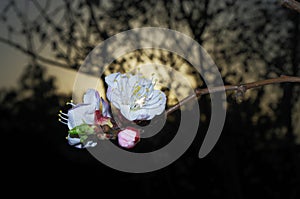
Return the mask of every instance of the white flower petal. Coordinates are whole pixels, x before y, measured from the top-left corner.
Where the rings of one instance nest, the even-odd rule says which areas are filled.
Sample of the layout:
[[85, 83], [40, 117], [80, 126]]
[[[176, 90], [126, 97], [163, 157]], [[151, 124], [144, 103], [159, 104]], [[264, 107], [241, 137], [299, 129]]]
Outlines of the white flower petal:
[[129, 87], [133, 88], [132, 87], [138, 82], [138, 76], [137, 75], [134, 75], [130, 76], [128, 83], [129, 83]]
[[110, 86], [109, 85], [107, 91], [106, 95], [108, 100], [111, 100], [111, 96], [113, 92], [112, 93], [113, 88]]
[[154, 83], [150, 80], [145, 78], [140, 75], [122, 74], [118, 73], [114, 73], [106, 77], [105, 80], [109, 87], [107, 91], [107, 97], [110, 101], [116, 108], [120, 110], [121, 114], [127, 119], [131, 121], [136, 120], [147, 120], [152, 119], [155, 115], [159, 115], [164, 111], [166, 102], [166, 97], [164, 93], [158, 90], [154, 90]]
[[93, 124], [94, 120], [94, 116], [95, 110], [93, 106], [94, 105], [86, 104], [79, 104], [68, 111], [68, 125], [69, 129], [71, 129], [75, 127], [84, 123], [89, 124]]
[[111, 117], [110, 111], [110, 107], [107, 101], [106, 101], [102, 98], [101, 97], [102, 109], [102, 115], [105, 117]]
[[99, 108], [100, 99], [100, 95], [99, 95], [98, 91], [97, 91], [93, 89], [88, 89], [84, 95], [83, 98], [83, 103], [86, 104], [90, 104], [94, 106], [97, 111]]
[[149, 109], [159, 107], [157, 106], [161, 107], [161, 105], [166, 103], [166, 97], [164, 93], [162, 91], [154, 90], [152, 93], [152, 94], [151, 98], [147, 100], [147, 102], [144, 107]]
[[118, 73], [114, 73], [109, 75], [105, 77], [105, 82], [106, 82], [108, 86], [112, 87], [116, 87], [114, 86], [115, 84], [115, 79], [120, 76], [120, 75], [119, 71]]
[[[71, 129], [75, 127], [84, 123], [88, 124], [92, 124], [94, 123], [94, 119], [95, 111], [99, 110], [101, 97], [100, 96], [97, 90], [93, 89], [88, 89], [84, 95], [83, 98], [83, 103], [78, 104], [76, 105], [72, 108], [68, 110], [68, 128]], [[105, 110], [106, 112], [108, 107], [104, 104], [103, 106]], [[105, 102], [103, 99], [102, 103]]]
[[95, 147], [97, 144], [97, 142], [89, 141], [84, 145], [84, 148]]
[[121, 105], [119, 109], [120, 109], [121, 114], [127, 119], [131, 121], [134, 120], [131, 118], [134, 118], [132, 114], [130, 114], [130, 106], [128, 105]]
[[69, 134], [67, 138], [68, 139], [68, 143], [73, 146], [74, 145], [81, 143], [80, 142], [80, 138], [71, 138]]
[[77, 148], [81, 148], [79, 149], [84, 148], [95, 147], [97, 144], [97, 142], [89, 141], [83, 146], [80, 141], [80, 138], [74, 138], [70, 137], [70, 135], [67, 136], [69, 137], [67, 137], [69, 145], [74, 146]]

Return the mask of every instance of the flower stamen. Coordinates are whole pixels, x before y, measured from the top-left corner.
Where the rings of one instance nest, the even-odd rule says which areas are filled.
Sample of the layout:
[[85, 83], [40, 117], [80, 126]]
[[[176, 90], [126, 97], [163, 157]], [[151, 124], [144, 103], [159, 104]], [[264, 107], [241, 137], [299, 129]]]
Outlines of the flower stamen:
[[61, 115], [67, 116], [69, 115], [63, 112], [62, 111], [61, 109], [60, 111], [59, 111]]
[[160, 114], [164, 110], [166, 101], [166, 97], [159, 91], [154, 88], [157, 82], [155, 73], [151, 74], [152, 77], [148, 79], [140, 72], [140, 68], [137, 67], [135, 75], [131, 74], [127, 72], [125, 74], [117, 73], [112, 75], [105, 78], [105, 80], [109, 87], [107, 95], [109, 99], [121, 112], [125, 117], [131, 121], [135, 120], [136, 118], [141, 119], [152, 119], [156, 115]]
[[59, 117], [64, 120], [68, 121], [68, 118], [63, 117], [61, 114], [58, 114]]
[[[62, 112], [62, 110], [58, 111], [61, 113], [58, 114], [59, 118], [58, 121], [66, 125], [68, 125], [68, 115], [67, 114]], [[67, 118], [65, 117], [62, 116], [67, 116]]]
[[75, 106], [75, 103], [74, 105], [73, 100], [70, 100], [70, 102], [66, 102], [66, 106], [67, 105]]
[[63, 121], [59, 118], [58, 121], [66, 125], [68, 125], [68, 123]]

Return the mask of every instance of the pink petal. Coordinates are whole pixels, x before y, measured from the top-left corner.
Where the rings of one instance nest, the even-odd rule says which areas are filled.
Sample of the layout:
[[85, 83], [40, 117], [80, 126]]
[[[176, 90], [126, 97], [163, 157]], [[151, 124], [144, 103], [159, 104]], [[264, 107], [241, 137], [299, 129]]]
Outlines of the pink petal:
[[140, 135], [138, 130], [130, 127], [127, 127], [127, 128], [119, 132], [118, 137], [118, 141], [119, 145], [125, 148], [131, 148], [135, 146], [136, 144], [140, 139]]

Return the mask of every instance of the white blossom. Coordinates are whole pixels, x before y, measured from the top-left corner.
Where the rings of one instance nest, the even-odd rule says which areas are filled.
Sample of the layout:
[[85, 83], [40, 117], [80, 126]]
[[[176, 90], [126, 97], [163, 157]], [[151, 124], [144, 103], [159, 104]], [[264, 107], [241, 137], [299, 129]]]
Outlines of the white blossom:
[[[95, 120], [95, 111], [100, 109], [99, 108], [100, 104], [100, 99], [103, 102], [103, 101], [99, 94], [96, 90], [92, 89], [88, 89], [84, 95], [83, 98], [83, 103], [75, 104], [74, 105], [72, 101], [67, 103], [68, 104], [72, 105], [72, 108], [68, 110], [67, 114], [60, 111], [59, 117], [60, 117], [59, 121], [67, 125], [70, 130], [77, 126], [81, 125], [82, 124], [93, 124]], [[75, 146], [77, 148], [83, 148], [92, 147], [96, 146], [97, 143], [92, 141], [88, 141], [85, 145], [81, 145], [80, 138], [71, 138], [69, 133], [67, 138], [68, 142], [71, 146]], [[103, 104], [104, 107], [105, 105]]]
[[121, 114], [127, 119], [131, 121], [136, 120], [151, 120], [155, 115], [159, 115], [165, 110], [166, 98], [165, 94], [161, 90], [154, 90], [155, 82], [144, 77], [143, 78], [141, 74], [133, 75], [129, 73], [122, 74], [120, 73], [113, 73], [105, 78], [105, 82], [108, 84], [107, 97], [110, 101], [116, 108], [120, 110]]

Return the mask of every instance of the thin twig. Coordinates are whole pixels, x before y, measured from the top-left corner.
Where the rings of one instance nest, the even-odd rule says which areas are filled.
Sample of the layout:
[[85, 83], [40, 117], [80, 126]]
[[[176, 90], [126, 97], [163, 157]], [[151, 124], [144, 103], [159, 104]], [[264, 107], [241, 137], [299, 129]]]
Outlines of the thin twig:
[[293, 0], [281, 0], [281, 5], [286, 7], [292, 10], [294, 10], [298, 12], [299, 14], [300, 12], [300, 2]]
[[94, 25], [95, 28], [98, 33], [102, 38], [104, 40], [108, 38], [108, 36], [106, 32], [105, 31], [101, 31], [99, 26], [98, 24], [98, 20], [96, 18], [94, 10], [92, 4], [89, 0], [86, 0], [86, 3], [90, 12], [90, 16], [92, 21], [93, 21]]
[[256, 88], [267, 85], [272, 84], [289, 82], [294, 83], [300, 83], [300, 77], [288, 76], [279, 76], [281, 77], [269, 79], [248, 83], [237, 85], [227, 85], [219, 87], [215, 87], [208, 89], [209, 88], [200, 89], [196, 89], [194, 94], [191, 95], [185, 98], [181, 101], [172, 107], [166, 110], [166, 115], [168, 115], [178, 109], [183, 105], [190, 101], [203, 95], [208, 94], [224, 91], [234, 91], [245, 92], [249, 89]]
[[34, 52], [18, 44], [4, 38], [0, 37], [0, 43], [3, 43], [8, 45], [20, 51], [25, 54], [42, 62], [49, 64], [58, 66], [68, 68], [66, 67], [70, 67], [69, 66], [63, 63], [55, 61], [56, 60], [46, 58], [46, 57], [41, 56]]

